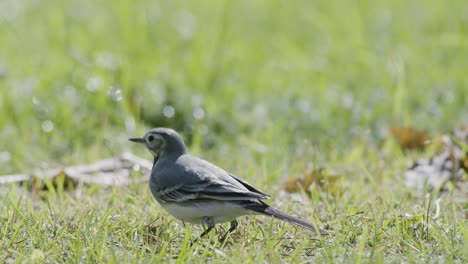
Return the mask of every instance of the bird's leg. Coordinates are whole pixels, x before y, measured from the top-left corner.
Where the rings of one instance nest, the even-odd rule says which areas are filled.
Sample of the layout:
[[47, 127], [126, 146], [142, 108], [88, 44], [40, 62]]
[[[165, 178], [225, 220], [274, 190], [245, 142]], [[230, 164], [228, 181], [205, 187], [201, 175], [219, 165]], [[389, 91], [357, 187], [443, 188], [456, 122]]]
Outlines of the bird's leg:
[[238, 222], [235, 218], [234, 220], [230, 222], [230, 227], [227, 233], [232, 233], [238, 226]]
[[203, 222], [207, 225], [207, 229], [205, 229], [205, 230], [200, 236], [200, 238], [202, 238], [210, 232], [214, 227], [214, 222], [212, 217], [203, 217]]
[[238, 226], [238, 222], [235, 218], [234, 220], [230, 222], [230, 227], [229, 229], [223, 236], [220, 240], [222, 242], [224, 242], [228, 234], [231, 234]]
[[204, 230], [204, 233], [203, 231], [199, 238], [202, 238], [208, 234], [213, 228], [213, 226], [212, 226], [208, 227], [208, 228]]
[[189, 243], [190, 248], [192, 246], [193, 246], [194, 243], [198, 241], [198, 239], [200, 239], [207, 235], [214, 227], [214, 222], [212, 218], [213, 217], [203, 217], [203, 226], [207, 225], [207, 227], [201, 235], [197, 238]]

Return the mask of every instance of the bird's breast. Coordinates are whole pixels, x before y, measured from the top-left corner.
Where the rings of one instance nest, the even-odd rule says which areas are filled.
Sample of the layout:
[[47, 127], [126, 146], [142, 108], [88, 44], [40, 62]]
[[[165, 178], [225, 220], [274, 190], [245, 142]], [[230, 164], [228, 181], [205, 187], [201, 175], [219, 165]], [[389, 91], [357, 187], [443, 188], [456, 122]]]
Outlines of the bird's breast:
[[183, 221], [196, 224], [203, 224], [203, 217], [212, 217], [215, 224], [220, 223], [229, 222], [243, 215], [251, 214], [252, 213], [234, 202], [220, 201], [188, 201], [184, 202], [176, 202], [160, 203], [162, 207], [168, 211], [174, 217]]

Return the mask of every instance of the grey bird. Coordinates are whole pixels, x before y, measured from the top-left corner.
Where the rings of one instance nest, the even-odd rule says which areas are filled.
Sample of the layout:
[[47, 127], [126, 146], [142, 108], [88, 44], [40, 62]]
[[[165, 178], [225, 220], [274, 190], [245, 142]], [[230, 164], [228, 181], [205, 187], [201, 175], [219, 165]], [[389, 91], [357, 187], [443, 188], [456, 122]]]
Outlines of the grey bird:
[[148, 149], [154, 157], [153, 166], [149, 182], [151, 192], [160, 205], [176, 218], [185, 222], [208, 226], [200, 236], [202, 237], [212, 230], [215, 224], [229, 222], [231, 226], [226, 235], [234, 231], [238, 225], [236, 218], [244, 215], [259, 214], [268, 216], [301, 226], [316, 233], [317, 229], [321, 235], [327, 235], [327, 231], [317, 228], [311, 224], [284, 213], [270, 206], [263, 201], [271, 196], [257, 189], [246, 182], [207, 161], [196, 157], [189, 154], [187, 148], [179, 134], [174, 130], [167, 128], [153, 128], [142, 137], [128, 139], [131, 141], [145, 144]]

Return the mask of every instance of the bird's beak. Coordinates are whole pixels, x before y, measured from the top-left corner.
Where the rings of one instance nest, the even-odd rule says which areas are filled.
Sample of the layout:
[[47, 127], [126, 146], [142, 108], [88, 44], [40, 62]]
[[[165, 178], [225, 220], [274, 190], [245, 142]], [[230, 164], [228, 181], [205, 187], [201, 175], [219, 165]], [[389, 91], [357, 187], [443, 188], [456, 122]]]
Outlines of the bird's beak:
[[144, 143], [144, 139], [142, 138], [129, 138], [129, 141], [140, 143]]

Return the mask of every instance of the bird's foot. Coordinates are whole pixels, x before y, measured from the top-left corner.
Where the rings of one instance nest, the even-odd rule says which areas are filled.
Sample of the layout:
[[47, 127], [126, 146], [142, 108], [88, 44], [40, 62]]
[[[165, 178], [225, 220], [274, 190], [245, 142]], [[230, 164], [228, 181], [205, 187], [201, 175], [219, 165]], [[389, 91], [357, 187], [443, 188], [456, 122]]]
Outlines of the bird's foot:
[[225, 243], [227, 236], [233, 232], [238, 226], [238, 221], [236, 220], [234, 220], [230, 222], [231, 225], [228, 231], [221, 237], [219, 241], [223, 244], [224, 243]]

